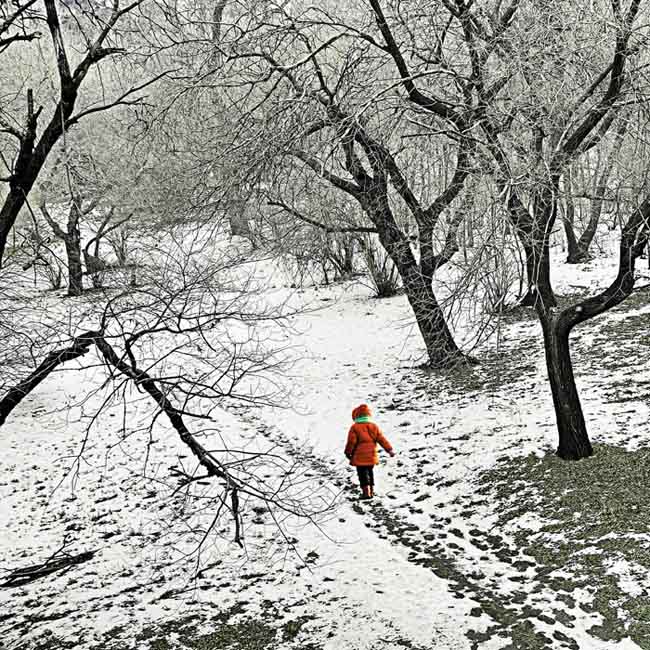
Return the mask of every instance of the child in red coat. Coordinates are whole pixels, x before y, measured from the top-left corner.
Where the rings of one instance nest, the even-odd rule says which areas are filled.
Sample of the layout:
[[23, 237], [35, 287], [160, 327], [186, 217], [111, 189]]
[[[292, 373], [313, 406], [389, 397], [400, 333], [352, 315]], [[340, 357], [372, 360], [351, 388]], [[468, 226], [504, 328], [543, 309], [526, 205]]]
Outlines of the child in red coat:
[[354, 423], [350, 428], [344, 453], [349, 460], [351, 465], [356, 467], [362, 494], [361, 499], [371, 499], [374, 494], [374, 467], [379, 461], [377, 449], [378, 443], [388, 452], [391, 457], [395, 455], [392, 446], [384, 436], [377, 425], [370, 420], [371, 416], [370, 408], [364, 403], [352, 410], [352, 416]]

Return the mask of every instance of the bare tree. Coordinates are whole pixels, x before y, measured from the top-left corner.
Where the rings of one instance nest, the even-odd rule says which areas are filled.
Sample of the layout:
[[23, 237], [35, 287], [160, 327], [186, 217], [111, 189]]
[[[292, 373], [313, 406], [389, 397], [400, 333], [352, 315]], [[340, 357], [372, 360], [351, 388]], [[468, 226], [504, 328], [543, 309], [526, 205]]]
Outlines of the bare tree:
[[[637, 46], [632, 41], [641, 0], [631, 0], [625, 9], [619, 0], [611, 1], [608, 15], [598, 21], [611, 38], [613, 56], [594, 45], [594, 56], [603, 66], [595, 73], [578, 65], [584, 59], [570, 58], [572, 34], [591, 26], [573, 7], [546, 2], [533, 5], [514, 0], [505, 7], [498, 1], [491, 11], [480, 10], [471, 3], [453, 0], [444, 2], [459, 42], [464, 43], [468, 64], [468, 89], [476, 99], [476, 112], [488, 151], [495, 162], [495, 180], [504, 198], [509, 216], [525, 251], [530, 295], [543, 329], [549, 379], [555, 407], [559, 437], [558, 455], [569, 460], [589, 456], [592, 451], [574, 378], [569, 349], [569, 334], [575, 326], [619, 304], [633, 291], [635, 263], [648, 241], [650, 197], [644, 197], [628, 217], [622, 232], [618, 276], [602, 293], [560, 310], [551, 283], [550, 238], [556, 220], [560, 181], [571, 163], [601, 144], [616, 118], [623, 112], [626, 95], [630, 90], [627, 66]], [[453, 110], [447, 103], [419, 88], [420, 70], [411, 70], [378, 0], [370, 0], [408, 99], [423, 109], [436, 114]], [[514, 93], [525, 92], [530, 104], [509, 106]], [[526, 128], [521, 132], [515, 128], [519, 114]], [[522, 149], [520, 143], [522, 137], [527, 138], [531, 146]], [[594, 12], [604, 9], [605, 3], [594, 3]], [[569, 81], [580, 84], [567, 93]], [[561, 94], [549, 79], [563, 86]], [[547, 74], [544, 64], [555, 72]], [[546, 30], [542, 39], [538, 30]]]
[[[577, 263], [587, 261], [589, 257], [589, 250], [598, 229], [611, 175], [621, 149], [629, 122], [627, 116], [623, 115], [619, 118], [610, 150], [604, 154], [605, 160], [601, 169], [598, 165], [593, 174], [593, 180], [590, 188], [576, 188], [571, 178], [576, 166], [569, 166], [563, 176], [565, 199], [565, 213], [563, 221], [567, 242], [567, 263]], [[574, 192], [579, 199], [588, 196], [590, 206], [587, 224], [581, 234], [577, 235], [575, 229], [575, 203]]]
[[[253, 4], [240, 18], [251, 27], [244, 36], [236, 28], [221, 34], [228, 55], [223, 70], [231, 90], [231, 104], [242, 111], [242, 140], [251, 142], [257, 133], [256, 149], [250, 152], [259, 162], [262, 191], [269, 197], [270, 206], [284, 209], [290, 216], [330, 232], [375, 232], [397, 269], [424, 341], [430, 367], [445, 368], [466, 360], [456, 343], [433, 289], [433, 276], [458, 251], [457, 232], [464, 215], [452, 207], [472, 170], [474, 143], [472, 122], [467, 120], [466, 96], [457, 88], [450, 93], [463, 109], [443, 112], [438, 122], [418, 123], [403, 102], [395, 102], [392, 82], [369, 72], [387, 63], [387, 48], [379, 46], [375, 37], [355, 26], [358, 17], [364, 30], [371, 14], [356, 7], [343, 19], [325, 9], [311, 7], [281, 8], [269, 13]], [[419, 131], [420, 138], [435, 137], [446, 142], [450, 175], [440, 178], [439, 190], [422, 192], [410, 179], [404, 159], [419, 152], [406, 146], [406, 139]], [[371, 225], [339, 226], [312, 218], [308, 202], [320, 178], [332, 191], [354, 199]], [[401, 225], [396, 211], [406, 210], [416, 234], [413, 238]], [[302, 192], [295, 186], [296, 176], [301, 176], [300, 185], [310, 189]], [[443, 237], [435, 237], [443, 229]]]
[[45, 219], [52, 229], [55, 235], [64, 242], [66, 252], [68, 271], [68, 296], [80, 296], [83, 292], [83, 273], [81, 247], [80, 220], [95, 208], [97, 204], [91, 203], [84, 207], [80, 196], [73, 194], [70, 201], [65, 231], [51, 215], [44, 200], [41, 202], [40, 209]]
[[34, 6], [39, 0], [18, 0], [11, 2], [5, 1], [0, 4], [0, 55], [12, 44], [21, 41], [31, 41], [39, 37], [40, 35], [36, 28], [36, 24], [33, 20], [34, 12]]
[[[0, 265], [3, 259], [8, 236], [13, 226], [52, 150], [66, 131], [87, 116], [121, 105], [132, 105], [140, 102], [138, 96], [142, 90], [158, 79], [160, 75], [136, 84], [109, 101], [102, 101], [75, 111], [81, 89], [91, 70], [107, 58], [126, 53], [124, 49], [114, 44], [111, 39], [119, 21], [142, 4], [143, 0], [138, 0], [122, 6], [119, 0], [115, 0], [108, 12], [103, 8], [83, 12], [84, 19], [89, 21], [96, 32], [93, 38], [85, 33], [80, 34], [85, 50], [80, 62], [72, 68], [55, 0], [43, 0], [45, 15], [32, 18], [46, 21], [53, 45], [53, 56], [59, 81], [59, 96], [50, 104], [39, 105], [32, 88], [27, 86], [24, 119], [0, 113], [0, 126], [3, 132], [12, 137], [15, 144], [15, 154], [12, 161], [5, 160], [9, 174], [0, 180], [8, 184], [8, 190], [0, 210]], [[41, 115], [46, 115], [47, 123], [39, 134]], [[34, 9], [35, 3], [29, 2], [22, 6]], [[26, 11], [19, 14], [25, 17]]]

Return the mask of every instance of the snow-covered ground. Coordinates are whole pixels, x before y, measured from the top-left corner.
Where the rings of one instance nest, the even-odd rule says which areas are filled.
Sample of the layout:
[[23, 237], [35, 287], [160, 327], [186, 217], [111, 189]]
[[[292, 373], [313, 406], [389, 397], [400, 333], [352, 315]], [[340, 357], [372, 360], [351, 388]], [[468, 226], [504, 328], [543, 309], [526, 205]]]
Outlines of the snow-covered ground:
[[[432, 374], [416, 367], [422, 360], [422, 346], [404, 295], [378, 302], [364, 286], [350, 284], [291, 291], [272, 279], [274, 299], [307, 309], [291, 317], [283, 336], [295, 357], [289, 378], [291, 407], [219, 408], [202, 443], [273, 451], [297, 459], [308, 491], [337, 495], [334, 507], [312, 524], [290, 517], [282, 523], [289, 547], [266, 512], [244, 511], [247, 546], [242, 552], [226, 537], [214, 536], [197, 557], [183, 534], [183, 504], [168, 476], [189, 453], [162, 419], [147, 427], [152, 406], [130, 387], [128, 417], [117, 400], [87, 425], [113, 386], [93, 354], [53, 374], [14, 411], [0, 435], [0, 571], [40, 563], [63, 546], [68, 553], [95, 552], [91, 560], [24, 586], [0, 589], [0, 648], [69, 647], [151, 648], [159, 626], [169, 646], [183, 645], [181, 630], [189, 626], [205, 636], [223, 624], [223, 612], [228, 612], [228, 625], [255, 620], [279, 631], [269, 648], [377, 649], [418, 648], [450, 649], [527, 647], [629, 650], [640, 646], [630, 639], [603, 640], [588, 632], [602, 617], [585, 606], [593, 594], [575, 590], [570, 603], [549, 584], [535, 580], [535, 562], [516, 548], [514, 531], [499, 527], [494, 503], [480, 494], [478, 477], [506, 459], [547, 453], [557, 444], [551, 398], [547, 387], [539, 327], [534, 319], [500, 324], [498, 355], [494, 349], [496, 337], [473, 352], [483, 364], [460, 372]], [[608, 315], [574, 335], [579, 352], [576, 370], [592, 439], [633, 448], [645, 444], [648, 403], [607, 401], [604, 392], [609, 384], [625, 380], [625, 369], [612, 376], [606, 368], [581, 367], [605, 322], [649, 315], [650, 307], [640, 306]], [[377, 474], [376, 500], [361, 504], [356, 501], [355, 477], [342, 452], [353, 406], [369, 402], [376, 420], [398, 452], [393, 460], [383, 454]], [[560, 294], [601, 287], [615, 275], [614, 261], [604, 258], [556, 277]], [[632, 597], [649, 596], [640, 578], [644, 568], [621, 561], [608, 567]], [[531, 509], [518, 519], [517, 528], [536, 533], [547, 522]], [[539, 645], [529, 645], [517, 625], [528, 620]], [[460, 342], [473, 338], [473, 323], [467, 322], [456, 331]], [[634, 369], [636, 382], [650, 381], [650, 370]], [[598, 357], [615, 354], [615, 342]], [[509, 498], [517, 500], [516, 483]], [[631, 429], [642, 435], [632, 441]]]

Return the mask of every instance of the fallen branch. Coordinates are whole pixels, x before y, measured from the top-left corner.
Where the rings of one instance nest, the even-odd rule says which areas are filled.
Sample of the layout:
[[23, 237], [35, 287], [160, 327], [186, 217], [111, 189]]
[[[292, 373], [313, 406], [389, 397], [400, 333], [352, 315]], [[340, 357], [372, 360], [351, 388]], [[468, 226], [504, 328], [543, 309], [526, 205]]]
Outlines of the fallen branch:
[[0, 584], [0, 588], [10, 588], [24, 585], [43, 577], [59, 571], [66, 571], [74, 566], [87, 561], [93, 558], [96, 551], [86, 551], [76, 555], [62, 554], [58, 550], [54, 555], [49, 558], [43, 563], [17, 569], [9, 573], [4, 582]]
[[93, 344], [99, 332], [89, 331], [74, 338], [73, 343], [68, 347], [50, 352], [43, 361], [28, 377], [12, 388], [0, 401], [0, 426], [2, 426], [11, 412], [24, 398], [28, 394], [45, 379], [59, 366], [68, 361], [84, 356]]
[[181, 414], [158, 387], [155, 380], [146, 372], [138, 368], [133, 362], [129, 364], [119, 356], [103, 336], [96, 336], [95, 343], [107, 363], [129, 378], [151, 396], [165, 414], [185, 445], [187, 445], [198, 461], [207, 470], [208, 476], [221, 478], [225, 481], [227, 489], [231, 491], [231, 501], [232, 513], [236, 523], [235, 541], [242, 547], [239, 523], [239, 500], [237, 494], [238, 490], [247, 491], [244, 485], [234, 478], [211, 453], [200, 444], [187, 428]]
[[[198, 477], [174, 468], [171, 472], [179, 478], [182, 487], [216, 477], [222, 481], [224, 492], [219, 501], [232, 513], [234, 521], [234, 541], [243, 548], [243, 524], [241, 516], [242, 494], [264, 501], [267, 506], [275, 505], [286, 513], [311, 518], [313, 514], [306, 514], [300, 505], [290, 498], [287, 502], [278, 497], [279, 488], [268, 491], [233, 475], [228, 465], [220, 461], [213, 450], [206, 449], [188, 429], [183, 418], [187, 414], [173, 405], [158, 380], [140, 368], [132, 353], [128, 351], [128, 358], [118, 353], [106, 339], [103, 330], [86, 332], [74, 338], [71, 346], [51, 352], [32, 374], [10, 390], [0, 402], [0, 425], [4, 423], [11, 412], [23, 399], [32, 390], [60, 365], [69, 360], [84, 356], [94, 344], [106, 365], [113, 370], [131, 380], [139, 390], [146, 392], [155, 402], [168, 419], [180, 438], [207, 473]], [[11, 586], [32, 580], [89, 558], [82, 554], [78, 556], [57, 557], [43, 564], [18, 570], [10, 575], [4, 586]], [[252, 459], [256, 458], [261, 454], [253, 454]], [[285, 477], [292, 471], [286, 470]]]

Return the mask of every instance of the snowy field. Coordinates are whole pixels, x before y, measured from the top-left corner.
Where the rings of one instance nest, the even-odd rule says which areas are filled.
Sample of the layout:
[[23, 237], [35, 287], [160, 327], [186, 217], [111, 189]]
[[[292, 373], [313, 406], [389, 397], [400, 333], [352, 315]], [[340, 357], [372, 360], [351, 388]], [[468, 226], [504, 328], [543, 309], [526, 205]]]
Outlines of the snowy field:
[[[422, 370], [422, 345], [404, 295], [376, 301], [367, 287], [351, 283], [293, 291], [274, 276], [272, 298], [300, 309], [280, 334], [294, 361], [283, 381], [288, 406], [218, 408], [200, 440], [208, 448], [235, 447], [254, 452], [271, 450], [298, 462], [301, 491], [332, 506], [312, 523], [287, 516], [280, 532], [268, 511], [244, 504], [245, 549], [234, 546], [227, 530], [213, 536], [196, 552], [196, 537], [183, 534], [185, 504], [168, 468], [192, 461], [175, 433], [161, 417], [148, 427], [153, 408], [145, 396], [129, 388], [129, 412], [114, 398], [96, 419], [94, 415], [116, 386], [92, 353], [56, 372], [26, 399], [3, 426], [0, 441], [0, 582], [12, 569], [38, 564], [62, 548], [70, 554], [93, 552], [91, 559], [27, 585], [0, 588], [0, 649], [57, 648], [250, 648], [346, 650], [548, 648], [591, 650], [650, 648], [650, 534], [647, 529], [648, 502], [639, 497], [637, 518], [612, 513], [610, 537], [597, 526], [615, 502], [600, 503], [597, 491], [584, 497], [597, 521], [579, 541], [564, 516], [566, 488], [557, 489], [558, 511], [543, 480], [531, 481], [529, 472], [561, 483], [568, 469], [551, 455], [557, 440], [538, 321], [522, 311], [504, 317], [493, 337], [471, 352], [481, 364], [445, 374]], [[578, 329], [572, 339], [577, 379], [592, 440], [598, 445], [595, 458], [579, 462], [597, 489], [602, 459], [629, 451], [635, 477], [648, 478], [647, 453], [650, 296], [639, 291], [625, 305]], [[392, 460], [382, 453], [374, 502], [358, 503], [355, 477], [342, 452], [353, 406], [370, 403], [375, 419], [398, 452]], [[605, 258], [575, 267], [561, 266], [554, 283], [559, 294], [570, 295], [601, 288], [615, 273], [615, 261]], [[38, 292], [33, 301], [38, 310], [54, 309], [55, 297]], [[455, 328], [459, 342], [472, 340], [473, 324], [468, 320]], [[571, 519], [589, 518], [574, 501]]]

